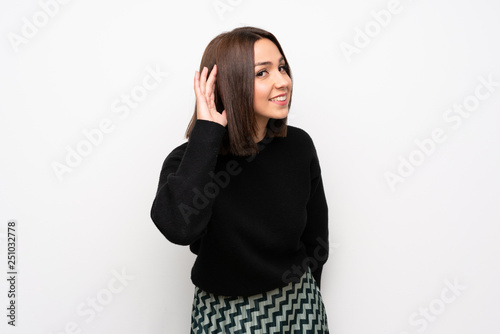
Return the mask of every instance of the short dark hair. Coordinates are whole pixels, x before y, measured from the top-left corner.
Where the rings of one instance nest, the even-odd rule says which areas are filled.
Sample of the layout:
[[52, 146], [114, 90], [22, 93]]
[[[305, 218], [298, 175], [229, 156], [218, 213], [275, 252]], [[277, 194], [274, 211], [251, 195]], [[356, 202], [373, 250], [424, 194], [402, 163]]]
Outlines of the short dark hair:
[[[253, 139], [256, 134], [256, 120], [253, 106], [255, 77], [254, 68], [254, 45], [256, 41], [264, 38], [268, 39], [274, 43], [283, 57], [286, 65], [285, 70], [292, 80], [291, 70], [285, 55], [277, 39], [272, 33], [256, 27], [245, 26], [237, 28], [229, 32], [224, 32], [217, 36], [207, 45], [202, 58], [199, 72], [201, 73], [204, 67], [209, 68], [208, 77], [215, 63], [217, 66], [217, 76], [214, 96], [216, 109], [220, 114], [225, 108], [227, 117], [227, 131], [222, 141], [220, 153], [224, 154], [229, 153], [239, 156], [244, 156], [258, 153], [258, 148]], [[266, 127], [265, 138], [276, 137], [285, 137], [287, 130], [287, 117], [280, 119], [270, 119]], [[196, 106], [186, 132], [186, 138], [189, 138], [197, 118]], [[292, 90], [290, 90], [289, 108], [291, 104]]]

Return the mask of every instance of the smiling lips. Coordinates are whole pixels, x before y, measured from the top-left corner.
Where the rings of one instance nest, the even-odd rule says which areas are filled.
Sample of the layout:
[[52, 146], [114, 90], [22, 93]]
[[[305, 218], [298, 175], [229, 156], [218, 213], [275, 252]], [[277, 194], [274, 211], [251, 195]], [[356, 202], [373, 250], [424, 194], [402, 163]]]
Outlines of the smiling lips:
[[276, 96], [271, 99], [268, 100], [271, 102], [276, 103], [280, 105], [286, 105], [287, 103], [287, 96], [286, 94], [282, 94], [277, 96]]

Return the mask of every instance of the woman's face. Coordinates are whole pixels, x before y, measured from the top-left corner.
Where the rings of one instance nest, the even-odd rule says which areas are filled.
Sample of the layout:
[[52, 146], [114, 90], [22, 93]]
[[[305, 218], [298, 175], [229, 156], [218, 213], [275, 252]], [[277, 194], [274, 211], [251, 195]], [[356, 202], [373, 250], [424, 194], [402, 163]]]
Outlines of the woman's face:
[[288, 109], [290, 94], [292, 87], [291, 79], [285, 71], [286, 65], [283, 57], [274, 43], [268, 39], [263, 38], [256, 41], [254, 45], [255, 73], [254, 104], [254, 109], [257, 122], [260, 128], [265, 127], [269, 118], [280, 119], [285, 118], [288, 114]]

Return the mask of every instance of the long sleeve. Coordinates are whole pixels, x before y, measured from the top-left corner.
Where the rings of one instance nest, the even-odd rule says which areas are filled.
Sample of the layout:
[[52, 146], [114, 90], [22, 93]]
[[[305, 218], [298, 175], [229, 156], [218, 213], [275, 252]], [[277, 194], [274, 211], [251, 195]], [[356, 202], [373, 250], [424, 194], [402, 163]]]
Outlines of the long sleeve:
[[157, 193], [151, 208], [151, 218], [162, 234], [171, 242], [181, 245], [190, 245], [204, 234], [212, 212], [213, 197], [204, 193], [204, 188], [211, 180], [210, 172], [214, 170], [222, 138], [226, 131], [225, 127], [215, 122], [204, 120], [197, 120], [187, 143], [173, 150], [165, 160], [160, 175]]
[[319, 163], [314, 147], [313, 150], [313, 158], [311, 162], [311, 186], [310, 197], [307, 206], [307, 220], [306, 227], [301, 238], [306, 247], [306, 250], [313, 276], [320, 287], [321, 281], [321, 275], [323, 267], [327, 260], [329, 255], [328, 217], [328, 208], [325, 196]]

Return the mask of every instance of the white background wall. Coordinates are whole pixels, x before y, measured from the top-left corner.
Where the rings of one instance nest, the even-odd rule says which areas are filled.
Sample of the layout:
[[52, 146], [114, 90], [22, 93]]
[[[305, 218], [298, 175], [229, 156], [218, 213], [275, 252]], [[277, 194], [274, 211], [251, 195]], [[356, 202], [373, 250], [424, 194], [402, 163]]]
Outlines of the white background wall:
[[[168, 243], [148, 217], [165, 155], [184, 141], [183, 135], [194, 106], [193, 77], [207, 43], [218, 34], [242, 25], [252, 25], [272, 31], [282, 44], [294, 73], [294, 100], [288, 123], [310, 132], [318, 150], [330, 210], [331, 256], [325, 268], [321, 286], [332, 334], [499, 333], [500, 231], [499, 125], [500, 91], [499, 3], [492, 0], [466, 1], [393, 0], [369, 1], [247, 1], [243, 0], [197, 1], [71, 1], [48, 7], [53, 16], [44, 14], [41, 4], [54, 2], [26, 0], [0, 3], [0, 151], [1, 333], [188, 333], [193, 290], [189, 276], [194, 257], [187, 248]], [[17, 220], [18, 246], [17, 327], [7, 326], [6, 236], [8, 219]], [[125, 108], [121, 95], [140, 92], [148, 68], [165, 73], [135, 108]], [[89, 153], [58, 178], [52, 166], [56, 162], [64, 165], [69, 151], [78, 148]], [[95, 145], [85, 147], [85, 132], [98, 128], [102, 121], [108, 131]], [[434, 130], [441, 131], [433, 148], [427, 143], [428, 154], [423, 153], [415, 141], [429, 142]], [[392, 188], [386, 178], [387, 173], [401, 174]], [[461, 104], [472, 110], [461, 116], [452, 109]], [[391, 7], [390, 19], [381, 11]], [[486, 88], [483, 80], [494, 82]]]

